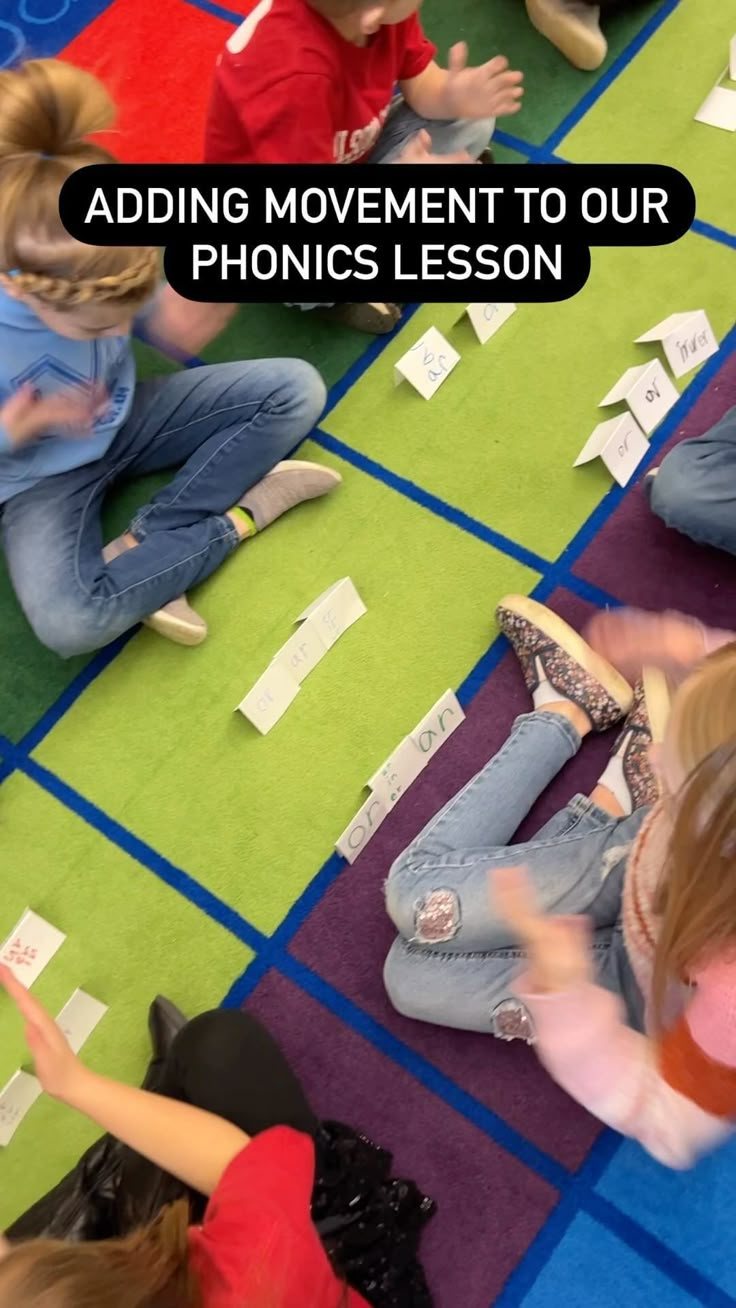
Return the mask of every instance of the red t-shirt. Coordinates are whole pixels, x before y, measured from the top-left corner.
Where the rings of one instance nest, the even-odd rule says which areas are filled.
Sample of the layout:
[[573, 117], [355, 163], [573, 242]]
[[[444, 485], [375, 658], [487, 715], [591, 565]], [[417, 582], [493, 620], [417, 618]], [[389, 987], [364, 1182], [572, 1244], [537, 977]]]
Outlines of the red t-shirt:
[[308, 1136], [286, 1127], [275, 1127], [259, 1135], [231, 1162], [209, 1202], [202, 1226], [189, 1230], [190, 1264], [201, 1289], [203, 1308], [306, 1308], [368, 1308], [362, 1297], [339, 1281], [330, 1265], [310, 1216], [310, 1209], [315, 1167], [314, 1145]]
[[364, 47], [351, 44], [303, 0], [262, 0], [228, 42], [218, 62], [206, 126], [205, 161], [211, 163], [353, 163], [365, 157], [375, 145], [398, 82], [418, 77], [435, 57], [436, 49], [424, 34], [416, 13], [398, 24], [382, 26]]

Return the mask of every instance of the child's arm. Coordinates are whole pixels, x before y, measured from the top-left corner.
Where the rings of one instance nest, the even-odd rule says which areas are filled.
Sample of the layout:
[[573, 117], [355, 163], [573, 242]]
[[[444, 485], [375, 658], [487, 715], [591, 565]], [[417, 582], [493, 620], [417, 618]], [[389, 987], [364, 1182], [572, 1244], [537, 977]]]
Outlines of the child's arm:
[[46, 1092], [92, 1119], [96, 1124], [157, 1165], [200, 1193], [211, 1195], [229, 1164], [250, 1141], [246, 1134], [227, 1121], [190, 1105], [127, 1086], [97, 1075], [82, 1065], [53, 1019], [42, 1006], [15, 978], [8, 968], [0, 967], [0, 982], [24, 1019], [26, 1041], [34, 1058], [36, 1074]]
[[660, 1162], [674, 1168], [686, 1168], [730, 1133], [730, 1120], [736, 1113], [736, 1032], [719, 1019], [736, 1007], [736, 965], [711, 967], [699, 977], [696, 993], [679, 1025], [656, 1043], [626, 1026], [621, 999], [593, 983], [589, 951], [580, 921], [545, 916], [537, 911], [527, 878], [519, 867], [495, 871], [491, 891], [495, 905], [526, 949], [530, 967], [514, 988], [531, 1015], [540, 1060], [560, 1086], [604, 1123], [637, 1140]]
[[475, 119], [512, 115], [521, 108], [523, 73], [509, 70], [508, 60], [500, 56], [475, 69], [467, 67], [468, 46], [463, 41], [450, 50], [448, 70], [441, 69], [433, 60], [418, 76], [401, 82], [400, 89], [409, 107], [421, 117], [431, 119]]
[[175, 355], [196, 356], [221, 333], [231, 320], [237, 308], [237, 304], [206, 304], [190, 301], [180, 296], [167, 283], [159, 288], [154, 298], [138, 316], [135, 322], [149, 343]]
[[601, 611], [590, 622], [585, 632], [586, 638], [593, 648], [629, 678], [636, 679], [644, 666], [655, 666], [676, 677], [685, 676], [709, 654], [736, 639], [736, 633], [708, 628], [695, 619], [675, 612], [653, 613], [630, 608]]

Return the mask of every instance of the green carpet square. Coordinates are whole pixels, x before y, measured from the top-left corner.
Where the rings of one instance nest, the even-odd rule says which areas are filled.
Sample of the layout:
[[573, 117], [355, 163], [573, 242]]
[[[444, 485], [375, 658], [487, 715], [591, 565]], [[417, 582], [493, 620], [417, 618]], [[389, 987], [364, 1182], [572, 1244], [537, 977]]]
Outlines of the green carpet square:
[[285, 307], [284, 305], [241, 305], [236, 316], [221, 336], [202, 352], [205, 363], [214, 363], [241, 359], [297, 357], [310, 362], [320, 373], [328, 387], [334, 385], [361, 356], [368, 347], [372, 338], [363, 333], [324, 320], [313, 312]]
[[[271, 933], [332, 851], [334, 843], [361, 804], [366, 780], [447, 688], [459, 684], [494, 638], [494, 604], [507, 589], [528, 591], [538, 580], [534, 574], [342, 462], [307, 447], [304, 454], [341, 468], [346, 485], [326, 501], [302, 506], [250, 543], [193, 597], [211, 627], [208, 642], [186, 651], [146, 631], [137, 636], [76, 703], [39, 748], [41, 760], [123, 824], [224, 899], [262, 930]], [[234, 710], [291, 633], [296, 616], [328, 586], [347, 574], [354, 580], [369, 612], [337, 642], [305, 682], [296, 700], [265, 738]]]
[[[3, 879], [1, 940], [28, 906], [67, 934], [67, 939], [34, 985], [33, 992], [55, 1015], [79, 985], [110, 1008], [84, 1048], [83, 1060], [101, 1072], [137, 1084], [151, 1055], [146, 1023], [148, 1006], [157, 993], [164, 993], [190, 1015], [218, 1005], [253, 956], [240, 941], [104, 838], [30, 780], [16, 773], [0, 786]], [[32, 1108], [9, 1145], [0, 1150], [0, 1230], [57, 1181], [99, 1132], [90, 1123], [45, 1096]], [[6, 997], [0, 994], [0, 1086], [21, 1066], [32, 1069], [22, 1039], [22, 1027]]]
[[730, 0], [705, 5], [701, 0], [682, 0], [665, 23], [584, 119], [559, 146], [560, 154], [574, 162], [611, 162], [662, 163], [677, 168], [689, 178], [697, 194], [697, 217], [732, 232], [736, 229], [734, 214], [734, 135], [694, 121], [694, 116], [728, 64], [729, 41], [736, 30], [736, 4]]
[[[550, 560], [559, 554], [611, 485], [611, 478], [600, 462], [575, 470], [572, 465], [597, 423], [610, 414], [597, 406], [626, 368], [655, 355], [654, 347], [635, 346], [633, 340], [670, 313], [691, 307], [708, 309], [715, 332], [723, 334], [731, 325], [733, 314], [733, 252], [700, 236], [690, 235], [676, 245], [654, 250], [594, 250], [591, 275], [585, 290], [567, 303], [523, 306], [484, 347], [479, 345], [461, 305], [425, 305], [323, 422], [326, 431], [427, 490]], [[394, 387], [393, 365], [433, 322], [462, 355], [461, 361], [429, 402], [404, 383]]]

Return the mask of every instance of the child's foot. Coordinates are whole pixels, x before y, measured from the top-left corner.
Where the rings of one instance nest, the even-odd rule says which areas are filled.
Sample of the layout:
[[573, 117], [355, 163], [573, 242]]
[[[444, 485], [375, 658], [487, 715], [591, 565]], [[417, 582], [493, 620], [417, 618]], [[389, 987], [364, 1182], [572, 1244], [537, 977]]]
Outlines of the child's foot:
[[584, 0], [526, 0], [527, 13], [533, 26], [553, 44], [576, 68], [586, 71], [593, 71], [601, 66], [607, 55], [607, 43], [600, 27], [600, 9], [598, 5], [584, 3]]
[[401, 314], [400, 306], [392, 303], [368, 303], [364, 304], [341, 304], [316, 310], [320, 317], [368, 334], [377, 335], [386, 334], [392, 331], [400, 320]]
[[637, 809], [654, 805], [661, 795], [650, 757], [651, 745], [662, 741], [670, 710], [670, 697], [666, 680], [661, 672], [646, 668], [636, 687], [633, 705], [613, 748], [609, 762], [598, 783], [613, 795], [625, 816]]
[[579, 706], [595, 731], [603, 731], [620, 721], [631, 707], [633, 692], [628, 683], [608, 662], [596, 654], [564, 620], [545, 606], [528, 597], [513, 594], [501, 600], [496, 613], [498, 624], [514, 648], [536, 709], [567, 702]]
[[[188, 646], [194, 646], [203, 642], [209, 631], [204, 620], [189, 604], [187, 598], [183, 596], [173, 601], [144, 620], [144, 625], [176, 643]], [[106, 563], [134, 547], [131, 539], [125, 534], [110, 542], [103, 550], [103, 558]]]
[[481, 153], [477, 162], [482, 165], [491, 165], [495, 163], [495, 158], [492, 150], [490, 146], [487, 146]]
[[287, 460], [278, 464], [259, 482], [248, 490], [238, 503], [252, 518], [258, 531], [262, 530], [297, 504], [325, 495], [342, 483], [340, 473], [316, 463], [297, 460]]

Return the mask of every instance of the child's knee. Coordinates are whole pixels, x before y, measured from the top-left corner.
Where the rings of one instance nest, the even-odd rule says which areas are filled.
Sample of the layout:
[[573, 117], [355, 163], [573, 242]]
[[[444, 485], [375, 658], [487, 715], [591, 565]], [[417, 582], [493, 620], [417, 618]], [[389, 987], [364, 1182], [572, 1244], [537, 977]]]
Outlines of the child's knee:
[[100, 631], [98, 623], [89, 610], [72, 602], [49, 600], [26, 611], [26, 615], [37, 639], [59, 657], [66, 659], [93, 652], [107, 642]]

